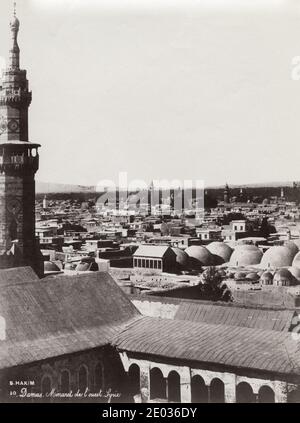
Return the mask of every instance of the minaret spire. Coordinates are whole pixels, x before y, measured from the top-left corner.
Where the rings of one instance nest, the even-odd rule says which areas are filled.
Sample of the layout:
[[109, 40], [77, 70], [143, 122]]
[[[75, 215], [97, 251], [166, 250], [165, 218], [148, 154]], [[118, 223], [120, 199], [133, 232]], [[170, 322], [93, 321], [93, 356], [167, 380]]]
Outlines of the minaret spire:
[[13, 9], [13, 16], [11, 21], [10, 24], [12, 39], [12, 46], [9, 52], [9, 68], [13, 70], [19, 70], [20, 66], [20, 65], [19, 61], [20, 51], [17, 40], [19, 29], [20, 23], [17, 17], [16, 16], [16, 2], [14, 2]]

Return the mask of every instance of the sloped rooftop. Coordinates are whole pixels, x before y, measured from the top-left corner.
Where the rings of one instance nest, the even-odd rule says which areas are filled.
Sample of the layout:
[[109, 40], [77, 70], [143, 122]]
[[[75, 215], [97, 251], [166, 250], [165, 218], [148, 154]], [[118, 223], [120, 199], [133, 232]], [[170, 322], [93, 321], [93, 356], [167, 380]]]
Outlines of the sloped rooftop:
[[142, 257], [159, 258], [163, 258], [167, 251], [172, 249], [168, 246], [147, 245], [140, 245], [133, 255], [135, 257]]
[[244, 368], [267, 372], [300, 376], [300, 343], [293, 338], [291, 333], [271, 331], [194, 322], [144, 317], [130, 325], [114, 338], [113, 344], [120, 351], [139, 353], [172, 359], [176, 359], [234, 367]]
[[29, 283], [27, 282], [39, 281], [39, 278], [32, 268], [28, 266], [24, 267], [18, 267], [6, 269], [1, 269], [0, 272], [0, 285], [1, 287], [7, 285]]
[[100, 272], [69, 276], [63, 275], [23, 284], [13, 284], [3, 287], [0, 292], [0, 316], [5, 319], [6, 327], [6, 339], [0, 342], [0, 368], [16, 365], [100, 346], [110, 343], [113, 336], [128, 322], [140, 317], [140, 314], [109, 274]]
[[297, 315], [296, 311], [287, 310], [267, 310], [255, 308], [247, 308], [207, 304], [192, 302], [182, 302], [179, 307], [174, 317], [175, 319], [202, 323], [219, 324], [267, 330], [284, 331], [288, 331], [291, 329], [293, 317]]

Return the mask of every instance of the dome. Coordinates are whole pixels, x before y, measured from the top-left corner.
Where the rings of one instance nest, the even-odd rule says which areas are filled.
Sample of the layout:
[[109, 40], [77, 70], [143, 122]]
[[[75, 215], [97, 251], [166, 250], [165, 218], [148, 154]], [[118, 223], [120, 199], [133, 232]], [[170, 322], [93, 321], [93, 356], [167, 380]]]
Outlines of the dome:
[[300, 268], [292, 266], [292, 267], [289, 268], [289, 270], [294, 277], [299, 281], [300, 281]]
[[280, 269], [274, 274], [273, 283], [274, 285], [279, 286], [290, 286], [294, 284], [294, 278], [290, 271], [287, 269]]
[[300, 252], [298, 252], [295, 256], [292, 263], [292, 266], [300, 269]]
[[286, 247], [289, 248], [294, 255], [294, 256], [299, 252], [299, 248], [298, 247], [293, 241], [289, 240], [284, 243], [285, 248]]
[[300, 248], [300, 238], [296, 238], [298, 239], [293, 239], [292, 241], [298, 248], [299, 250]]
[[267, 268], [274, 268], [287, 267], [292, 265], [294, 254], [291, 250], [291, 249], [285, 246], [274, 246], [270, 248], [264, 253], [261, 263], [262, 267]]
[[241, 245], [236, 247], [231, 256], [230, 261], [230, 265], [235, 267], [242, 266], [246, 266], [258, 264], [260, 263], [262, 257], [262, 253], [259, 248], [253, 245]]
[[221, 260], [221, 263], [225, 263], [229, 262], [231, 254], [232, 254], [233, 249], [223, 242], [219, 242], [217, 241], [211, 243], [207, 246], [207, 250], [212, 254]]
[[244, 280], [246, 276], [246, 273], [242, 272], [236, 272], [234, 276], [234, 279], [237, 280]]
[[60, 272], [61, 270], [56, 264], [50, 261], [45, 261], [44, 264], [44, 270], [45, 274], [47, 272]]
[[271, 272], [265, 272], [261, 275], [260, 280], [260, 282], [264, 285], [272, 285], [273, 283], [273, 276]]
[[194, 245], [196, 246], [191, 246], [186, 249], [185, 252], [189, 257], [189, 261], [193, 266], [193, 264], [199, 267], [199, 265], [208, 266], [213, 265], [213, 256], [208, 249], [202, 246], [198, 246]]
[[177, 247], [172, 247], [172, 249], [176, 256], [176, 263], [182, 268], [186, 268], [188, 267], [189, 257], [186, 252], [181, 249]]
[[255, 272], [251, 272], [246, 275], [246, 279], [250, 281], [258, 281], [259, 279], [259, 277], [257, 273]]

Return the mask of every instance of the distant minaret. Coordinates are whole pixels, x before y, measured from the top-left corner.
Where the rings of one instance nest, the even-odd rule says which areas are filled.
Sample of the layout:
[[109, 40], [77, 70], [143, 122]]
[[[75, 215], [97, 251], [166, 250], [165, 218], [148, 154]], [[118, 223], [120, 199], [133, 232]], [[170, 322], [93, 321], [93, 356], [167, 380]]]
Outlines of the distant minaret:
[[47, 209], [47, 196], [45, 195], [43, 199], [43, 209]]
[[227, 183], [226, 183], [224, 191], [224, 203], [227, 203], [225, 204], [229, 203], [230, 199], [229, 191], [229, 187]]
[[3, 70], [0, 88], [0, 267], [15, 267], [23, 265], [31, 266], [41, 277], [43, 273], [43, 266], [42, 257], [35, 236], [35, 174], [39, 166], [38, 144], [31, 143], [28, 139], [28, 109], [31, 102], [31, 93], [28, 88], [28, 81], [26, 77], [26, 70], [20, 70], [20, 51], [17, 39], [20, 25], [14, 5], [14, 12], [10, 23], [11, 37], [11, 46], [9, 52], [9, 59], [7, 68]]
[[148, 216], [151, 216], [152, 212], [152, 199], [154, 194], [153, 185], [153, 181], [151, 181], [151, 183], [148, 188], [147, 198]]
[[285, 198], [284, 197], [284, 190], [282, 186], [281, 191], [281, 199]]

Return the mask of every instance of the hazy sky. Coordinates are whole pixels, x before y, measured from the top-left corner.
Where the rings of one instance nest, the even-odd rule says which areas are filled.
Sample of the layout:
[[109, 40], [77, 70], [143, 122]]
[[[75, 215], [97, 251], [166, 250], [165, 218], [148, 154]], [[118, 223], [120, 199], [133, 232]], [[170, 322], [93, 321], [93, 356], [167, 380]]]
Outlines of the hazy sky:
[[[30, 112], [30, 140], [41, 143], [40, 168], [36, 178], [41, 181], [87, 184], [95, 184], [102, 179], [116, 179], [118, 171], [127, 171], [129, 179], [203, 179], [207, 185], [272, 181], [300, 180], [300, 81], [291, 80], [292, 58], [300, 55], [300, 9], [298, 0], [197, 0], [108, 0], [18, 0], [17, 14], [21, 22], [19, 41], [21, 52], [21, 66], [27, 69], [33, 96]], [[1, 0], [0, 11], [0, 55], [7, 56], [9, 44], [9, 22], [13, 1]]]

